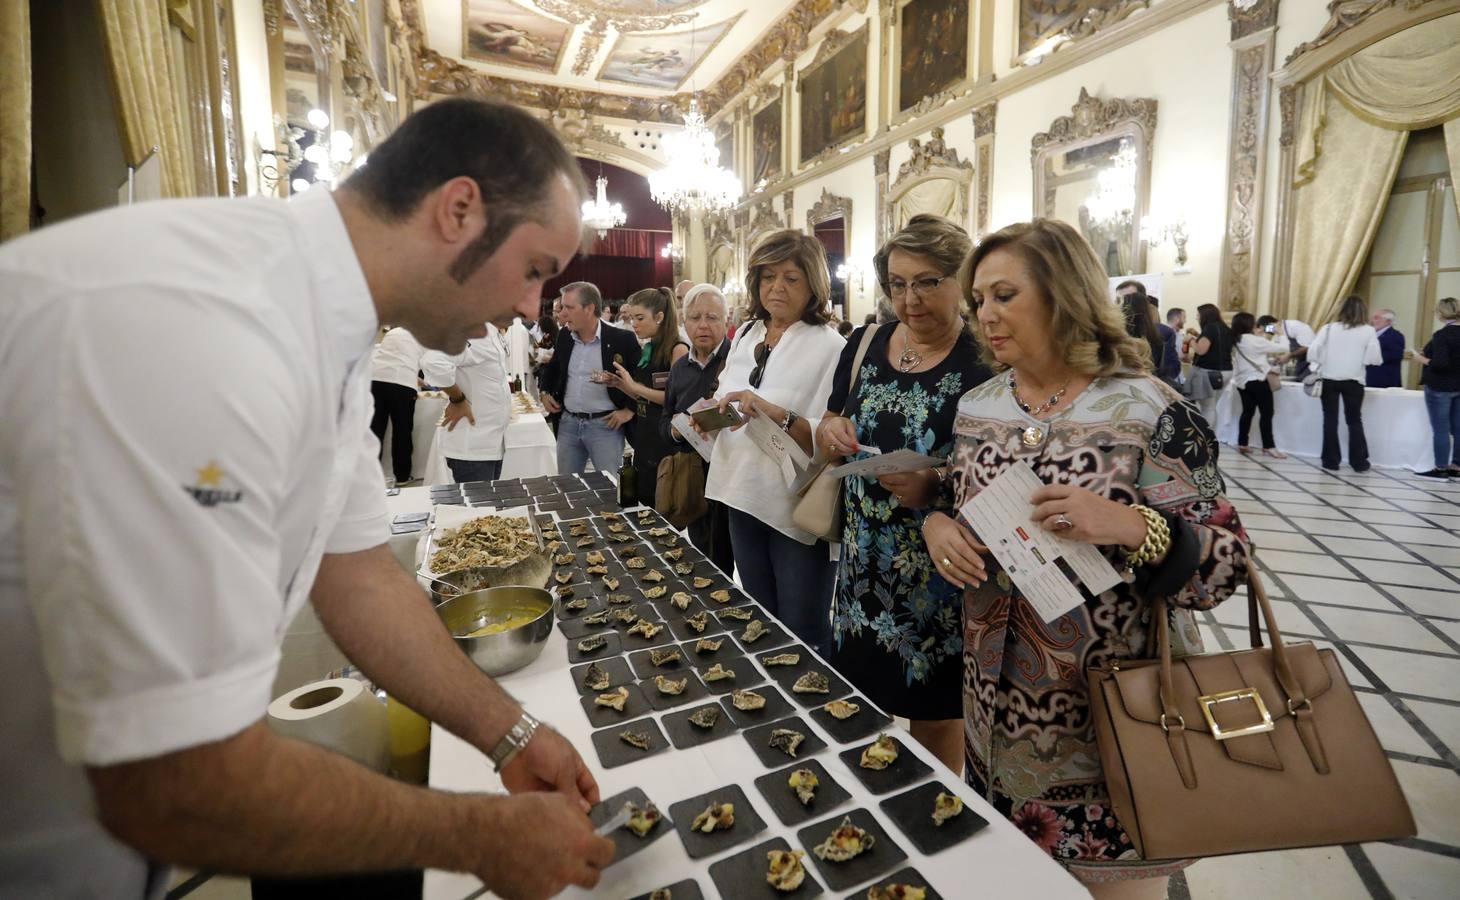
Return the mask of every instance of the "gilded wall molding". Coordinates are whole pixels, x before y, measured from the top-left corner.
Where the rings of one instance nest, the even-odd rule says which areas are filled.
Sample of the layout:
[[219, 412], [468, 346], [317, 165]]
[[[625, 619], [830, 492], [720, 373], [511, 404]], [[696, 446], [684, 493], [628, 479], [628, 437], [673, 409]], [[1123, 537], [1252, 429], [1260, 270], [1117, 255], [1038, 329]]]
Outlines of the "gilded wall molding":
[[1286, 84], [1279, 89], [1280, 125], [1279, 144], [1284, 147], [1291, 147], [1295, 139], [1296, 118], [1296, 108], [1297, 84]]
[[1280, 0], [1251, 0], [1251, 4], [1244, 9], [1239, 0], [1228, 0], [1228, 11], [1231, 33], [1231, 40], [1235, 41], [1268, 28], [1274, 28], [1277, 24], [1278, 9]]
[[1076, 142], [1108, 132], [1125, 123], [1134, 123], [1144, 131], [1146, 160], [1150, 158], [1151, 146], [1156, 124], [1157, 100], [1148, 98], [1102, 100], [1091, 96], [1086, 88], [1082, 88], [1070, 115], [1056, 118], [1048, 131], [1035, 134], [1031, 141], [1031, 161], [1047, 146]]
[[775, 213], [771, 197], [758, 200], [750, 211], [752, 217], [747, 231], [750, 241], [746, 249], [753, 247], [754, 239], [766, 232], [781, 230], [786, 227], [783, 218]]
[[1244, 12], [1234, 3], [1228, 6], [1234, 39], [1230, 132], [1228, 154], [1227, 209], [1219, 276], [1219, 300], [1227, 310], [1255, 310], [1257, 298], [1263, 192], [1272, 72], [1275, 54], [1275, 28], [1278, 3], [1274, 0], [1262, 0]]
[[787, 228], [795, 228], [794, 213], [794, 191], [788, 189], [782, 196], [783, 211]]
[[995, 129], [997, 112], [997, 100], [976, 108], [973, 112], [975, 139], [994, 134]]
[[956, 149], [947, 145], [944, 139], [944, 129], [940, 126], [933, 128], [926, 143], [917, 138], [910, 139], [908, 145], [913, 155], [899, 166], [897, 177], [892, 186], [895, 191], [904, 181], [927, 174], [931, 169], [942, 168], [973, 171], [973, 163], [968, 160], [961, 160]]
[[785, 63], [788, 69], [809, 46], [812, 31], [833, 15], [849, 7], [865, 13], [867, 0], [800, 0], [791, 9], [777, 19], [775, 24], [718, 79], [700, 94], [700, 104], [708, 116], [717, 112], [745, 90], [754, 86], [758, 79], [777, 62]]
[[[1139, 10], [1149, 9], [1151, 0], [1106, 0], [1098, 5], [1093, 5], [1078, 19], [1058, 32], [1046, 35], [1045, 41], [1062, 35], [1065, 40], [1046, 51], [1045, 55], [1051, 55], [1089, 38], [1117, 24]], [[1014, 2], [1016, 19], [1013, 35], [1014, 47], [1014, 66], [1020, 66], [1033, 55], [1029, 50], [1021, 50], [1020, 35], [1022, 24], [1019, 20], [1020, 12], [1018, 8], [1020, 4]]]
[[993, 141], [989, 140], [980, 143], [977, 148], [976, 177], [976, 198], [973, 236], [977, 239], [989, 232]]
[[889, 187], [890, 148], [884, 148], [873, 155], [875, 194], [874, 225], [874, 239], [878, 248], [882, 247], [888, 237], [887, 226], [889, 216], [887, 198]]
[[1284, 65], [1290, 65], [1301, 56], [1329, 44], [1351, 29], [1361, 24], [1372, 16], [1387, 9], [1398, 7], [1407, 10], [1414, 10], [1432, 0], [1331, 0], [1328, 4], [1329, 20], [1314, 39], [1300, 44], [1287, 56]]
[[852, 235], [852, 200], [847, 197], [833, 194], [824, 186], [820, 196], [807, 212], [807, 234], [814, 234], [817, 224], [842, 217], [844, 232], [848, 236]]

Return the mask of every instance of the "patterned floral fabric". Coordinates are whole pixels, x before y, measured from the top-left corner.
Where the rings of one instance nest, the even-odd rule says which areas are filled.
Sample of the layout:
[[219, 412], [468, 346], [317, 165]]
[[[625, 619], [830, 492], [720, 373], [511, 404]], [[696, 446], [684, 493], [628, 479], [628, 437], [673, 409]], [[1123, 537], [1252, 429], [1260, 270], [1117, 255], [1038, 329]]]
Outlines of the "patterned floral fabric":
[[[964, 700], [967, 779], [1032, 839], [1080, 878], [1091, 882], [1162, 875], [1183, 864], [1140, 862], [1109, 803], [1088, 703], [1086, 669], [1115, 660], [1146, 657], [1153, 652], [1149, 604], [1130, 579], [1050, 623], [1044, 623], [991, 557], [990, 581], [964, 594]], [[1007, 372], [964, 395], [959, 405], [953, 466], [956, 502], [963, 505], [1016, 460], [1029, 462], [1045, 483], [1076, 484], [1118, 502], [1145, 505], [1185, 521], [1200, 542], [1199, 564], [1171, 598], [1173, 654], [1201, 652], [1190, 610], [1213, 608], [1247, 580], [1248, 542], [1216, 466], [1214, 435], [1195, 407], [1157, 379], [1144, 375], [1099, 378], [1044, 427], [1046, 438], [1032, 449], [1020, 441], [1025, 428], [1038, 423], [1015, 404]], [[1116, 547], [1105, 551], [1118, 570], [1125, 566]]]

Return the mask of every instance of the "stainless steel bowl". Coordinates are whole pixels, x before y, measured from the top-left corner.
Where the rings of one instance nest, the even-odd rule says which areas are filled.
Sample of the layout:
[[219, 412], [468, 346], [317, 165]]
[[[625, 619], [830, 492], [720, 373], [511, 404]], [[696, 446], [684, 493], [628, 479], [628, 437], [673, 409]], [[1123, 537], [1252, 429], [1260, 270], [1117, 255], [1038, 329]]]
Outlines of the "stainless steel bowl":
[[[494, 676], [506, 674], [528, 665], [541, 653], [551, 632], [554, 619], [554, 607], [551, 594], [542, 588], [523, 586], [500, 586], [466, 593], [449, 599], [437, 607], [437, 612], [458, 645], [484, 673]], [[493, 616], [525, 609], [536, 611], [535, 617], [525, 623], [503, 632], [475, 637], [459, 637], [487, 625]]]
[[466, 593], [501, 586], [516, 586], [543, 587], [547, 585], [552, 567], [550, 556], [544, 551], [539, 551], [510, 566], [483, 566], [466, 568], [440, 576], [429, 576], [428, 587], [434, 603], [438, 606], [448, 600]]

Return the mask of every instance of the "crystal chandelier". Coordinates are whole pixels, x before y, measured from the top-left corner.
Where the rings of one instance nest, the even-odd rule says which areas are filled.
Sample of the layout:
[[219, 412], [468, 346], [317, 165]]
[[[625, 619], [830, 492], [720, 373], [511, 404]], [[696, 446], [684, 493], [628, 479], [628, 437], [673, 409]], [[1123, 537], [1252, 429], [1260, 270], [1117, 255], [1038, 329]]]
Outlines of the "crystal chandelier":
[[584, 202], [582, 206], [583, 223], [588, 227], [596, 230], [600, 239], [605, 238], [608, 230], [624, 224], [626, 220], [626, 215], [620, 203], [609, 203], [606, 194], [607, 179], [600, 173], [596, 183], [596, 196], [594, 200]]
[[719, 151], [712, 134], [705, 126], [705, 121], [697, 106], [697, 100], [691, 99], [683, 132], [667, 135], [664, 142], [669, 165], [649, 176], [650, 192], [653, 200], [672, 213], [691, 212], [719, 212], [732, 209], [739, 201], [742, 191], [740, 182], [733, 173], [719, 166]]
[[1096, 188], [1083, 204], [1092, 221], [1101, 225], [1114, 225], [1123, 223], [1131, 216], [1135, 202], [1136, 170], [1136, 155], [1132, 143], [1127, 140], [1121, 142], [1119, 149], [1112, 159], [1111, 164], [1098, 172]]

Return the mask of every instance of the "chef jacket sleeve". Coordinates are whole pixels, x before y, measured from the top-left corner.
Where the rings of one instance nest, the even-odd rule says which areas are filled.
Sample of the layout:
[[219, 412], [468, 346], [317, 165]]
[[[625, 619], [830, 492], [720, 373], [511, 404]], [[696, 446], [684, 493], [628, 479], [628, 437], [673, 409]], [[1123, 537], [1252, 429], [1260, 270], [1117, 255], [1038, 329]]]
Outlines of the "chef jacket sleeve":
[[68, 303], [64, 297], [37, 307], [34, 334], [64, 335], [66, 340], [17, 342], [18, 365], [47, 374], [50, 391], [32, 391], [22, 412], [27, 427], [12, 444], [27, 594], [50, 684], [60, 753], [71, 763], [103, 765], [150, 757], [229, 737], [261, 719], [268, 703], [285, 625], [277, 512], [286, 500], [281, 476], [307, 422], [295, 383], [298, 365], [265, 316], [194, 297], [112, 285], [105, 302]]
[[354, 474], [345, 505], [338, 520], [325, 545], [325, 552], [334, 554], [359, 552], [384, 544], [389, 538], [389, 513], [385, 498], [383, 476], [379, 458], [381, 445], [373, 433], [367, 431], [360, 442]]

